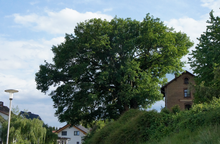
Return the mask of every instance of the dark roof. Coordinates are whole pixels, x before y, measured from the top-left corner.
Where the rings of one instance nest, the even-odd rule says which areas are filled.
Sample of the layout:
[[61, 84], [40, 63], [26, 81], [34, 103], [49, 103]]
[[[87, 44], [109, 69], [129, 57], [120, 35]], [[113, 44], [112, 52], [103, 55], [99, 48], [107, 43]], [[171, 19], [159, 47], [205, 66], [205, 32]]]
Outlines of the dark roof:
[[180, 77], [184, 74], [188, 73], [189, 74], [194, 77], [195, 75], [189, 72], [190, 71], [186, 71], [184, 72], [177, 77], [176, 77], [172, 80], [163, 86], [161, 88], [161, 93], [165, 95], [164, 87], [165, 88], [166, 87], [171, 83]]
[[8, 115], [9, 113], [9, 109], [6, 105], [5, 107], [4, 104], [1, 100], [0, 103], [0, 112]]
[[6, 115], [8, 115], [10, 114], [2, 111], [0, 111], [0, 113], [2, 113]]
[[39, 115], [31, 113], [32, 112], [27, 112], [21, 111], [20, 114], [21, 115], [28, 119], [32, 119], [33, 120], [35, 118], [41, 120], [42, 120]]

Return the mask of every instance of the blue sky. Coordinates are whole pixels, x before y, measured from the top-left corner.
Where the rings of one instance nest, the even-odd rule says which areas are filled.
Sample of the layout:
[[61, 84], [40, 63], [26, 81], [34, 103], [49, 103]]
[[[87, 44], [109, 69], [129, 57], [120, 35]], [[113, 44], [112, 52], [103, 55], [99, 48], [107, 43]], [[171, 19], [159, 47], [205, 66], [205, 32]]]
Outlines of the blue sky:
[[[141, 21], [147, 13], [161, 19], [167, 26], [175, 28], [175, 30], [185, 32], [194, 41], [195, 45], [199, 42], [196, 40], [206, 28], [206, 20], [208, 20], [210, 11], [214, 9], [214, 15], [220, 15], [220, 0], [158, 0], [152, 1], [148, 0], [120, 0], [113, 0], [109, 1], [105, 0], [48, 0], [21, 0], [17, 1], [7, 0], [0, 0], [0, 89], [0, 99], [7, 106], [9, 105], [8, 94], [3, 91], [10, 88], [19, 90], [19, 93], [14, 94], [13, 106], [18, 106], [20, 110], [27, 110], [40, 115], [44, 122], [52, 126], [60, 127], [65, 125], [65, 123], [59, 123], [57, 118], [54, 115], [53, 103], [50, 97], [36, 90], [35, 78], [35, 74], [39, 69], [39, 65], [44, 63], [44, 59], [51, 63], [53, 55], [51, 51], [52, 45], [57, 45], [64, 41], [65, 33], [72, 33], [76, 24], [85, 20], [92, 18], [100, 18], [109, 20], [116, 16], [122, 18], [129, 18]], [[164, 101], [159, 101], [152, 107], [158, 110], [164, 106]], [[192, 72], [188, 64], [184, 69]], [[168, 74], [168, 79], [170, 80], [174, 77]], [[187, 55], [181, 59], [187, 61]], [[194, 49], [193, 46], [190, 50]]]

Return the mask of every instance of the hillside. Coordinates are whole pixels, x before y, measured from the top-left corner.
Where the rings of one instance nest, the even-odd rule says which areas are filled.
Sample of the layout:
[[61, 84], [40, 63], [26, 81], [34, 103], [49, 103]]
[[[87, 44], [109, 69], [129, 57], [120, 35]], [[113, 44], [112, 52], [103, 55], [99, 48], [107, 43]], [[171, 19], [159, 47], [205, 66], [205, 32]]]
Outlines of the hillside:
[[220, 139], [219, 135], [220, 131], [220, 127], [219, 124], [215, 124], [217, 125], [203, 126], [200, 127], [194, 131], [191, 131], [187, 129], [183, 130], [180, 132], [173, 135], [171, 135], [161, 139], [159, 142], [155, 141], [142, 143], [143, 144], [218, 144], [220, 143]]
[[162, 109], [160, 113], [154, 110], [150, 111], [146, 111], [136, 110], [132, 109], [128, 111], [123, 115], [116, 121], [109, 123], [103, 128], [93, 134], [89, 135], [84, 144], [139, 144], [154, 144], [156, 143], [161, 144], [174, 143], [172, 144], [179, 143], [183, 144], [186, 143], [188, 144], [193, 143], [218, 143], [220, 140], [219, 136], [220, 126], [219, 127], [220, 119], [220, 99], [214, 99], [211, 103], [207, 104], [208, 103], [194, 105], [192, 109], [187, 111], [180, 111], [178, 107], [174, 107], [171, 113], [166, 109]]

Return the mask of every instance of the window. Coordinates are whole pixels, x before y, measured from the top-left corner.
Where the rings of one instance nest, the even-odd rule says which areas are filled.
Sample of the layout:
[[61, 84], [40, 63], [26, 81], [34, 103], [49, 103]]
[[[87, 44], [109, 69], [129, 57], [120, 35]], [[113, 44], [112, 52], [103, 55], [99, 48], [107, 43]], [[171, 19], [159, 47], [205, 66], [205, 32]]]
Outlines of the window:
[[186, 98], [191, 97], [190, 92], [188, 89], [184, 89], [184, 97]]
[[80, 134], [80, 132], [78, 131], [74, 131], [74, 135], [77, 136], [81, 135]]
[[187, 110], [191, 109], [191, 105], [190, 104], [186, 104], [185, 106], [185, 110]]
[[188, 78], [184, 78], [184, 84], [189, 84], [189, 79]]
[[62, 131], [62, 136], [67, 136], [67, 131]]
[[80, 144], [78, 141], [76, 144]]

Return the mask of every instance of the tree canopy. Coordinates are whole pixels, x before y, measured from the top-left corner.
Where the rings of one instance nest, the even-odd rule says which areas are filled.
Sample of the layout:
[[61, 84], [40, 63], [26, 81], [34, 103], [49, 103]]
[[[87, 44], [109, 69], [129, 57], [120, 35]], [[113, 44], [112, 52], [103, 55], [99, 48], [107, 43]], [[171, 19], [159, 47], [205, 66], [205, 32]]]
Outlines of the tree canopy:
[[45, 142], [43, 143], [48, 144], [57, 144], [58, 135], [52, 131], [54, 131], [58, 130], [54, 127], [49, 126], [48, 124], [44, 124], [44, 128], [46, 128], [46, 131]]
[[216, 66], [220, 64], [220, 56], [219, 58], [220, 50], [220, 44], [219, 46], [220, 40], [219, 34], [220, 32], [220, 19], [217, 15], [217, 17], [214, 17], [213, 12], [212, 10], [210, 13], [210, 20], [207, 20], [207, 26], [206, 31], [202, 33], [199, 39], [198, 37], [199, 43], [195, 48], [190, 55], [189, 61], [191, 67], [196, 75], [196, 78], [197, 84], [200, 84], [202, 81], [205, 82], [205, 85], [208, 86], [212, 83], [212, 81], [214, 78], [214, 70]]
[[220, 81], [219, 76], [220, 56], [220, 35], [219, 37], [220, 31], [220, 18], [213, 15], [213, 11], [211, 11], [210, 14], [210, 18], [207, 22], [207, 27], [205, 32], [198, 38], [199, 42], [195, 48], [190, 55], [189, 62], [191, 66], [191, 67], [196, 75], [196, 88], [195, 86], [196, 91], [195, 96], [194, 94], [196, 104], [197, 103], [211, 101], [213, 97], [219, 97], [220, 95], [219, 91]]
[[[20, 113], [18, 107], [12, 109], [12, 115], [10, 125], [10, 131], [9, 143], [11, 143], [14, 141], [19, 144], [31, 144], [29, 143], [36, 144], [45, 144], [43, 143], [50, 144], [56, 144], [57, 142], [58, 135], [52, 132], [55, 130], [55, 127], [48, 126], [47, 124], [43, 124], [43, 121], [37, 118], [31, 119], [27, 119], [28, 112]], [[9, 120], [5, 120], [1, 115], [0, 118], [0, 125], [2, 125], [1, 130], [1, 137], [4, 143], [5, 142], [6, 142], [7, 137], [8, 121]]]
[[56, 88], [50, 92], [56, 110], [56, 114], [61, 122], [65, 121], [72, 124], [76, 124], [82, 121], [89, 123], [97, 119], [116, 119], [127, 110], [133, 108], [147, 108], [157, 101], [163, 99], [160, 90], [160, 84], [162, 84], [167, 73], [181, 72], [184, 62], [181, 62], [181, 58], [188, 53], [188, 50], [193, 44], [185, 34], [181, 32], [175, 32], [173, 28], [166, 27], [159, 18], [155, 18], [147, 14], [143, 21], [130, 20], [130, 18], [124, 19], [116, 17], [110, 21], [98, 19], [91, 19], [84, 22], [78, 23], [74, 30], [74, 34], [66, 34], [64, 42], [51, 48], [54, 54], [53, 63], [44, 62], [46, 64], [40, 65], [40, 69], [36, 74], [35, 78], [37, 85], [37, 89], [45, 93], [50, 90], [52, 85]]
[[[43, 127], [43, 123], [42, 121], [37, 119], [32, 119], [34, 120], [24, 118], [18, 115], [14, 115], [14, 113], [11, 118], [10, 128], [9, 143], [11, 143], [15, 140], [17, 144], [31, 144], [29, 143], [37, 144], [41, 144], [45, 142], [46, 130], [47, 129]], [[6, 144], [7, 134], [8, 121], [5, 121], [2, 125], [2, 139]]]

